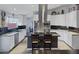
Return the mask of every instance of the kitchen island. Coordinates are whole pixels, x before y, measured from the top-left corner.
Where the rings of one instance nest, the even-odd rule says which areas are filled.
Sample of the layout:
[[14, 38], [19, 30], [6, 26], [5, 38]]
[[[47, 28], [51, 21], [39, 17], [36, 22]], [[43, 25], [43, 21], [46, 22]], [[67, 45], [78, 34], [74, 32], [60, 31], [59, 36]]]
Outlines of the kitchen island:
[[29, 42], [33, 45], [30, 45], [33, 52], [35, 51], [33, 50], [39, 50], [39, 51], [43, 49], [46, 50], [46, 49], [50, 49], [51, 50], [53, 48], [58, 48], [58, 39], [59, 35], [55, 32], [47, 33], [42, 33], [44, 32], [40, 33], [42, 32], [37, 33], [39, 32], [35, 33], [32, 33], [31, 36], [31, 42]]

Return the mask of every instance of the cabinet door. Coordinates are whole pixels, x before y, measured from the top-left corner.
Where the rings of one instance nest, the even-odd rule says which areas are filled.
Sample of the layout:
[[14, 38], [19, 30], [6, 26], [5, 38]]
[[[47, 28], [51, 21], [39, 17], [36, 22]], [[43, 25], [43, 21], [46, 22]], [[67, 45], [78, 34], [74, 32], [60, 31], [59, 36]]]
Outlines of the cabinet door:
[[23, 39], [26, 35], [26, 29], [23, 30], [23, 36], [24, 34]]
[[19, 42], [24, 39], [25, 33], [24, 35], [25, 32], [23, 30], [19, 32]]
[[66, 14], [65, 15], [65, 25], [68, 27], [70, 25], [69, 21], [70, 23], [69, 18], [69, 13], [68, 13]]
[[77, 12], [77, 26], [79, 29], [79, 9]]
[[68, 32], [68, 35], [67, 44], [72, 47], [72, 32]]
[[50, 23], [51, 25], [55, 25], [55, 21], [56, 17], [54, 14], [52, 17], [51, 15]]
[[66, 26], [65, 25], [65, 14], [61, 14], [63, 15], [56, 15], [52, 16], [51, 24], [54, 25]]
[[14, 35], [13, 35], [9, 37], [9, 43], [10, 41], [9, 45], [9, 48], [12, 49], [14, 47], [15, 43]]
[[61, 26], [65, 26], [65, 14], [60, 14], [62, 15], [57, 15], [56, 24]]
[[77, 22], [76, 24], [77, 19], [77, 15], [76, 11], [73, 11], [68, 14], [69, 18], [69, 21], [68, 19], [69, 23], [69, 26], [76, 27], [77, 27]]
[[57, 25], [58, 25], [58, 15], [55, 15], [54, 18], [54, 24]]
[[23, 32], [19, 32], [19, 43], [22, 39], [21, 33]]
[[0, 46], [1, 49], [0, 52], [10, 52], [8, 51], [14, 47], [14, 37], [12, 36], [8, 36], [10, 37], [6, 36], [8, 37], [2, 36], [0, 42], [1, 45]]
[[75, 49], [79, 49], [79, 36], [72, 36], [72, 47]]

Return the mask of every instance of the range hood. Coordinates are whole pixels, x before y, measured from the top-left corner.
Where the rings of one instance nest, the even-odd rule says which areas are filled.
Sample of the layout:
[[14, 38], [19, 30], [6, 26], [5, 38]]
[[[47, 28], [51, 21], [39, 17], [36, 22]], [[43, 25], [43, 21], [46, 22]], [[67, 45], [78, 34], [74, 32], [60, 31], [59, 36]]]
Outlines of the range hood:
[[39, 17], [37, 28], [37, 32], [45, 32], [45, 31], [44, 28], [45, 30], [45, 25], [48, 23], [47, 18], [47, 4], [39, 4], [39, 14], [38, 19]]

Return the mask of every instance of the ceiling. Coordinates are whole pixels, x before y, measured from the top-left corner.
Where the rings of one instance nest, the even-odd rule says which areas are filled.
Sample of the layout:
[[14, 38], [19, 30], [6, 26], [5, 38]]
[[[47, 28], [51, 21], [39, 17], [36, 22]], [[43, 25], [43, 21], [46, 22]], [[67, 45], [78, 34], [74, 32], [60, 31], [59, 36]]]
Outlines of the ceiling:
[[58, 7], [64, 5], [62, 4], [49, 4], [48, 7], [48, 9], [50, 9]]
[[[38, 11], [38, 5], [36, 4], [0, 4], [0, 9], [3, 10], [4, 10], [11, 13], [18, 14], [29, 15], [36, 11]], [[60, 4], [49, 4], [48, 6], [48, 10], [49, 9], [55, 8], [62, 5]]]

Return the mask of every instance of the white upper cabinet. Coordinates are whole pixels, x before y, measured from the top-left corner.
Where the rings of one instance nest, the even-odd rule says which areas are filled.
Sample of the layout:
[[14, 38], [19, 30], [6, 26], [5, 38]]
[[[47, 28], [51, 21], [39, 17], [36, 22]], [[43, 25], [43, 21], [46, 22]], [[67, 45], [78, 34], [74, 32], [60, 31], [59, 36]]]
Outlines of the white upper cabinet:
[[77, 20], [76, 21], [78, 29], [79, 27], [79, 10], [77, 10], [77, 17], [76, 15]]
[[[59, 10], [58, 8], [54, 10], [54, 9], [50, 11], [52, 12], [51, 13], [54, 11], [57, 13], [59, 12], [59, 14], [53, 15], [51, 15], [51, 20], [50, 21], [51, 25], [55, 25], [64, 26], [70, 27], [68, 26], [75, 27], [79, 27], [79, 10], [77, 10], [77, 6], [75, 5], [67, 5], [63, 7], [59, 7]], [[63, 14], [62, 12], [63, 9]]]
[[65, 15], [63, 14], [59, 14], [61, 15], [57, 15], [56, 25], [65, 26]]
[[50, 23], [51, 25], [55, 25], [56, 15], [52, 15], [51, 18]]
[[69, 21], [70, 23], [69, 18], [69, 13], [66, 13], [65, 16], [65, 20], [66, 22], [65, 23], [68, 28], [69, 25]]
[[54, 19], [54, 25], [58, 25], [58, 15], [55, 15], [53, 19]]
[[63, 14], [61, 15], [52, 15], [51, 20], [50, 21], [51, 25], [58, 25], [65, 26], [65, 15]]
[[69, 26], [76, 27], [77, 27], [77, 11], [71, 11], [73, 12], [68, 13], [68, 18]]

